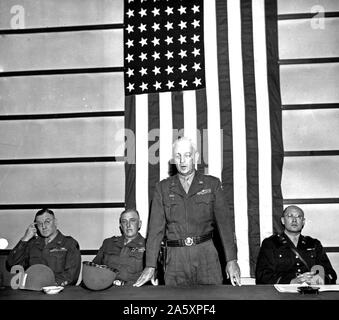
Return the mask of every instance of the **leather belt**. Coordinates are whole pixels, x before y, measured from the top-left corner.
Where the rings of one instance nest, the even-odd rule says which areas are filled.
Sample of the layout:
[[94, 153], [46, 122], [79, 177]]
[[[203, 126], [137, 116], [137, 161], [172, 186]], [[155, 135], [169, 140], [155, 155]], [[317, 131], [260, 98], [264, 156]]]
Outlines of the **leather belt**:
[[184, 239], [174, 240], [166, 240], [166, 246], [171, 247], [182, 247], [196, 245], [207, 241], [211, 239], [212, 239], [213, 234], [211, 231], [210, 233], [200, 236], [198, 236], [188, 237]]

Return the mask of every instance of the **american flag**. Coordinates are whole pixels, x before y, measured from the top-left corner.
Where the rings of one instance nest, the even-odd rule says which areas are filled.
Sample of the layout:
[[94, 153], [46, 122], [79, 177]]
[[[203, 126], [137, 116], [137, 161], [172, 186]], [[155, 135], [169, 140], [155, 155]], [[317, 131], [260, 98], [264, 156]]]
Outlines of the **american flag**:
[[221, 178], [234, 217], [238, 248], [238, 261], [243, 277], [253, 276], [257, 256], [261, 241], [280, 228], [279, 219], [282, 210], [281, 177], [283, 156], [277, 34], [277, 2], [273, 0], [124, 0], [124, 56], [126, 155], [125, 169], [126, 179], [125, 202], [128, 207], [136, 206], [144, 222], [141, 232], [146, 236], [149, 211], [155, 184], [168, 176], [172, 142], [179, 136], [188, 136], [197, 144], [201, 160], [196, 170]]
[[190, 90], [199, 89], [205, 87], [204, 72], [203, 35], [201, 31], [203, 22], [202, 7], [202, 0], [188, 1], [130, 1], [126, 2], [124, 35], [125, 43], [124, 49], [125, 69], [125, 91], [126, 95], [169, 91]]

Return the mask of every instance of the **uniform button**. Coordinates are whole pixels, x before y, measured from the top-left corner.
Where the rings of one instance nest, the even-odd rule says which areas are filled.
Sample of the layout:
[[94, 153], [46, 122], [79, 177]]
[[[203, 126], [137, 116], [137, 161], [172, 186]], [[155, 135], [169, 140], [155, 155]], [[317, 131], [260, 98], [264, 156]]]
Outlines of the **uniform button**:
[[280, 259], [282, 256], [280, 253], [279, 255]]
[[301, 264], [297, 263], [298, 266]]
[[301, 272], [301, 269], [296, 270], [299, 272]]
[[298, 255], [296, 255], [295, 258], [298, 258]]

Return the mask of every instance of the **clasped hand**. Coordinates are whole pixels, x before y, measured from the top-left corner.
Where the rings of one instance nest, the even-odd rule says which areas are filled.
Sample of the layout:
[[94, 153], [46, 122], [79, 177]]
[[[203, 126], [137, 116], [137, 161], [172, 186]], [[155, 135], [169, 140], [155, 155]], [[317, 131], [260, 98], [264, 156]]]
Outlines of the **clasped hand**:
[[290, 283], [293, 284], [298, 284], [307, 283], [309, 285], [315, 284], [315, 281], [313, 281], [315, 273], [311, 272], [306, 272], [298, 275], [293, 279], [292, 279]]

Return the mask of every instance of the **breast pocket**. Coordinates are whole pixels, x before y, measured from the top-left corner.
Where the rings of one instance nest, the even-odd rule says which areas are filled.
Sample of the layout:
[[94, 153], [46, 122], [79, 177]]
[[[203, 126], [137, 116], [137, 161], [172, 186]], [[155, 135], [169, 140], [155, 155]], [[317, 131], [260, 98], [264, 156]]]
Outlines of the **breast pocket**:
[[41, 250], [37, 249], [38, 248], [33, 248], [30, 252], [29, 261], [29, 265], [39, 264], [42, 263], [42, 254]]
[[137, 250], [130, 250], [129, 254], [129, 258], [130, 257], [134, 258], [138, 260], [142, 260], [144, 255], [145, 251], [140, 249], [135, 249]]
[[180, 216], [180, 200], [176, 198], [169, 198], [165, 199], [163, 204], [164, 206], [165, 214], [168, 220], [170, 217], [172, 221], [179, 213]]
[[287, 251], [285, 248], [278, 250], [275, 254], [275, 260], [277, 271], [284, 271], [289, 270], [294, 267], [295, 261], [293, 258], [293, 254], [287, 248]]
[[143, 260], [145, 252], [146, 251], [138, 250], [139, 249], [133, 250], [134, 248], [131, 250], [130, 251], [127, 260], [128, 260], [127, 267], [128, 271], [131, 273], [141, 272], [143, 269]]
[[112, 267], [117, 266], [115, 265], [119, 263], [120, 254], [121, 252], [121, 248], [117, 247], [114, 247], [109, 250], [104, 252], [103, 264], [108, 265], [106, 266]]
[[63, 271], [65, 268], [67, 251], [53, 251], [49, 253], [49, 257], [48, 259], [49, 265], [52, 270], [56, 272], [63, 272]]
[[315, 248], [309, 248], [307, 251], [307, 258], [314, 263], [316, 259], [316, 255]]
[[214, 198], [212, 194], [210, 193], [201, 195], [197, 194], [195, 197], [195, 201], [197, 204], [204, 205], [211, 205], [213, 202]]

